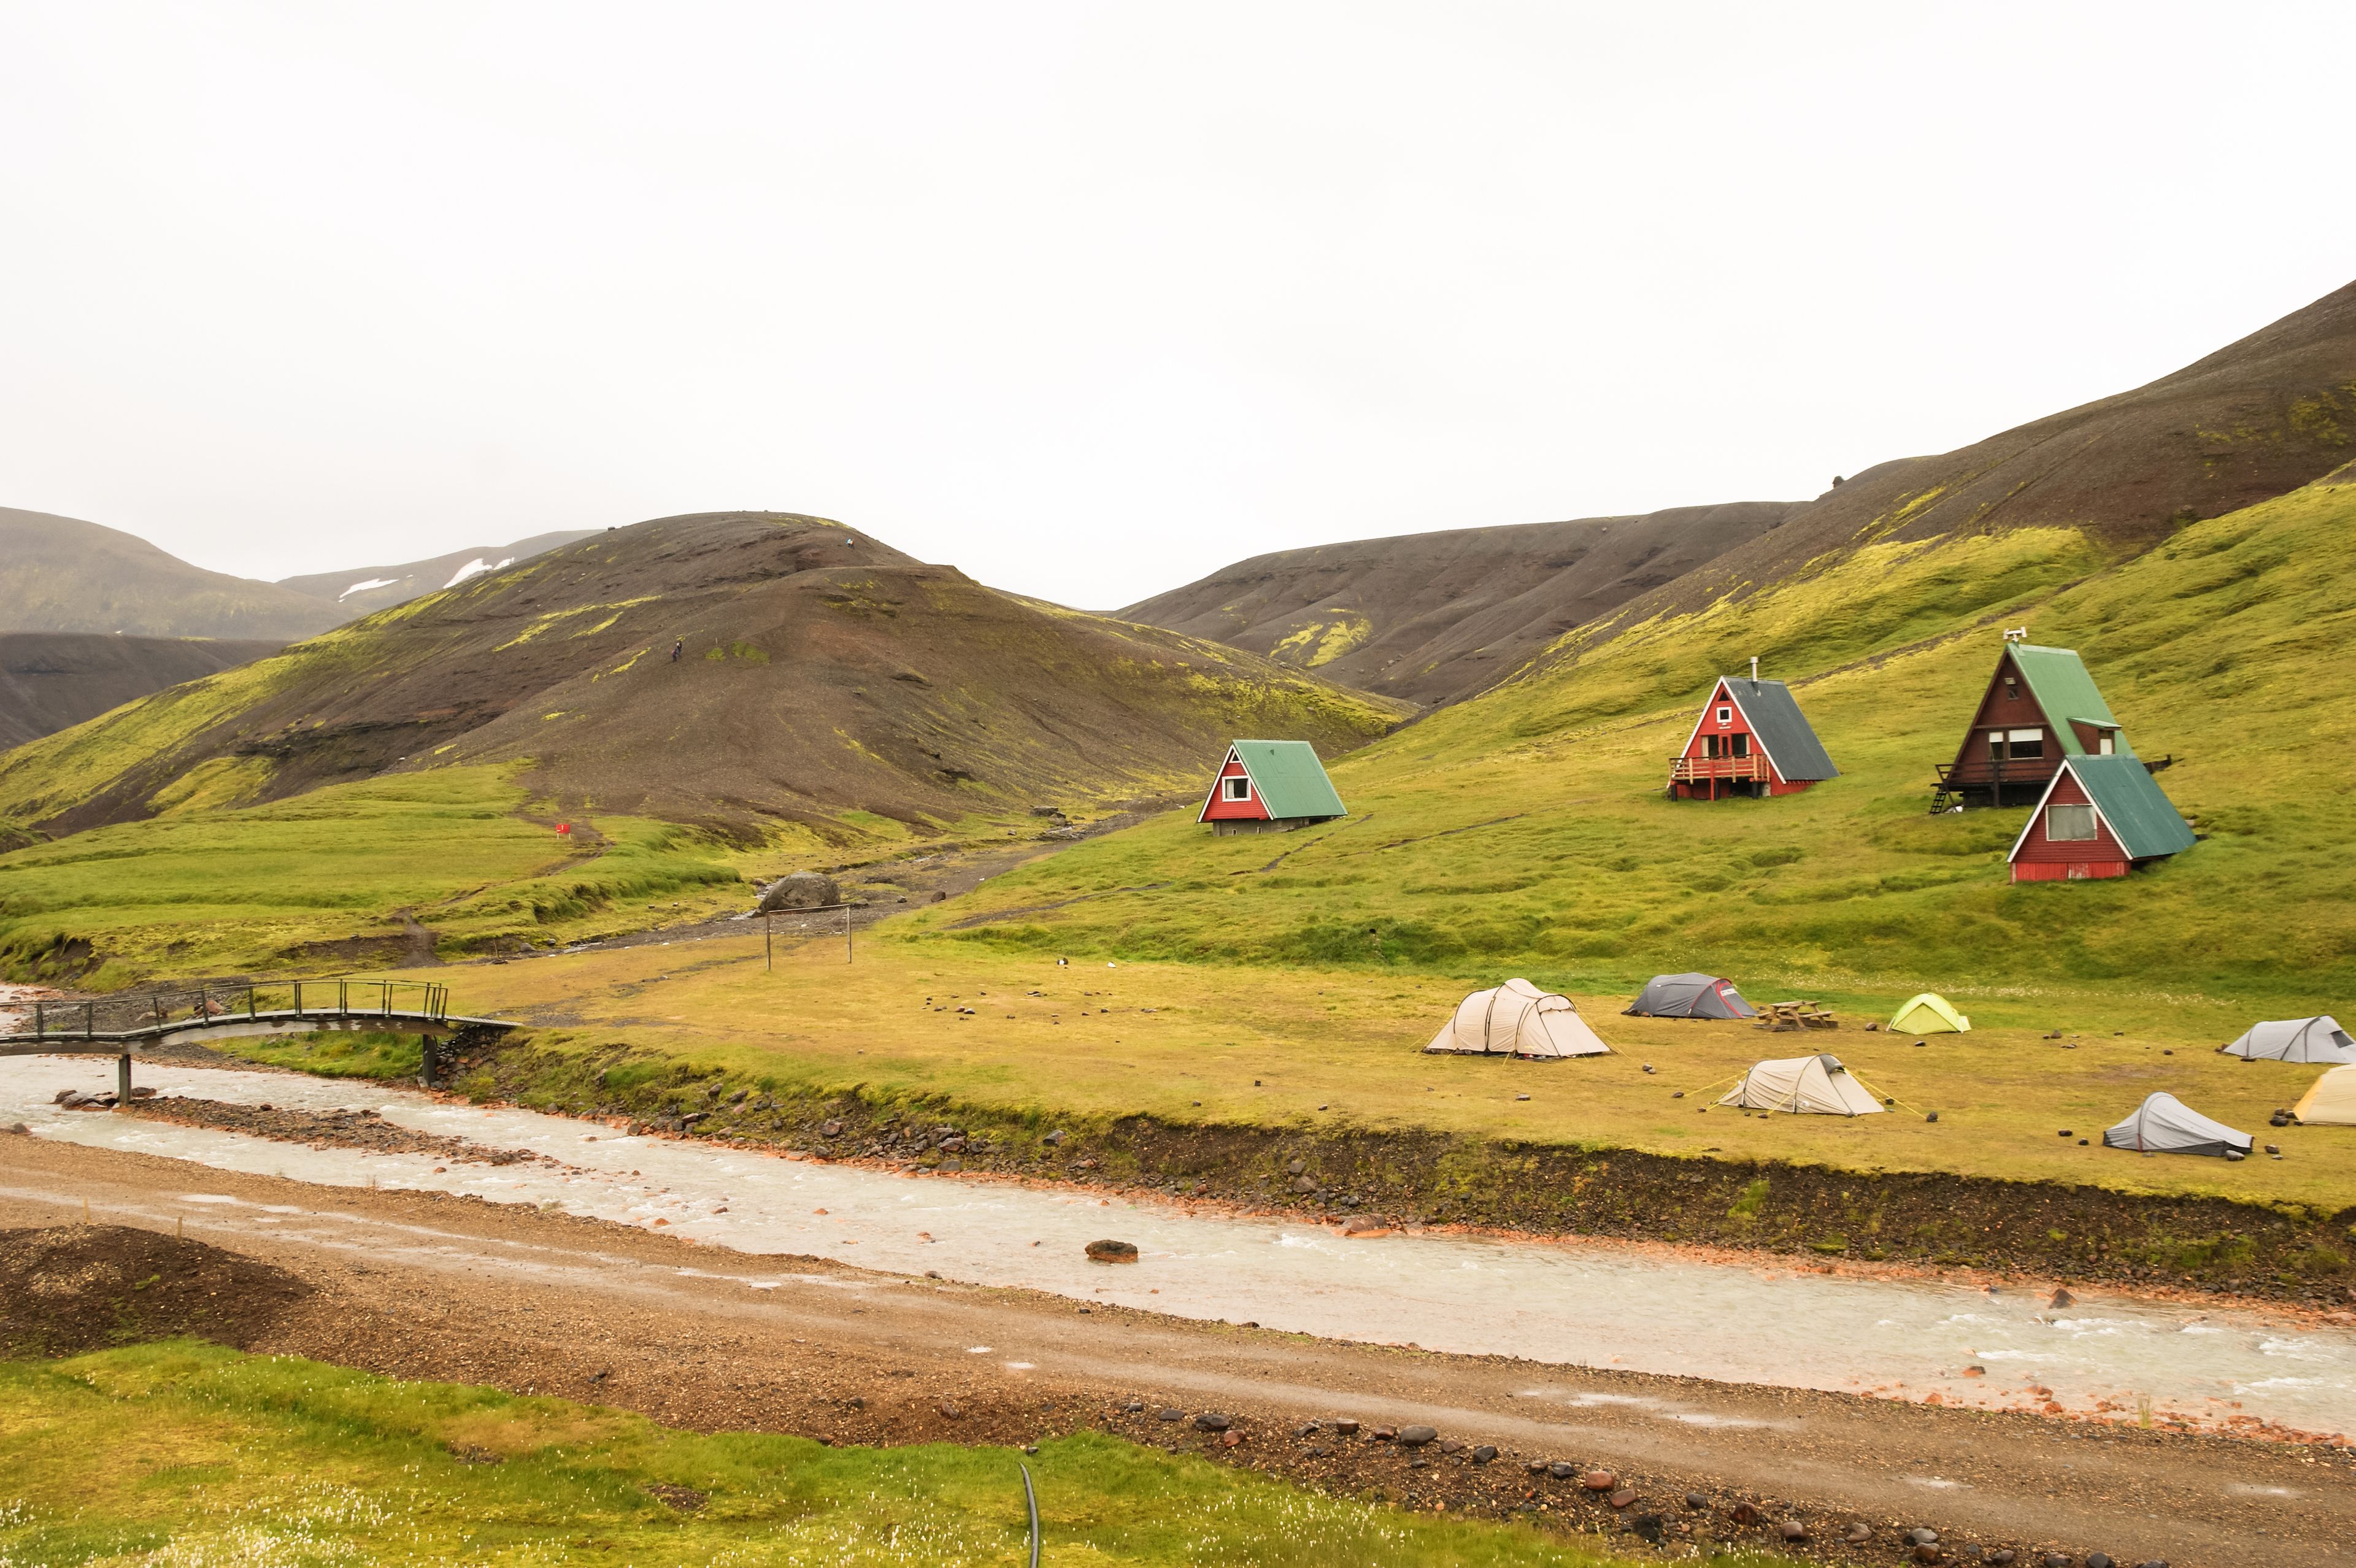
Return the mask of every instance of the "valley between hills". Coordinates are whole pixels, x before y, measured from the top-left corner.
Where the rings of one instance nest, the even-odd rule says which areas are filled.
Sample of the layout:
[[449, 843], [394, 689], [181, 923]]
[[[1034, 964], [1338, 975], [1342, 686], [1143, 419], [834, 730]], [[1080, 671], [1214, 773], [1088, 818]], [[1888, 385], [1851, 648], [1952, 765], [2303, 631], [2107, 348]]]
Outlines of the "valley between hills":
[[[2355, 721], [2356, 284], [2169, 377], [1945, 454], [1882, 463], [1806, 501], [1723, 503], [1624, 517], [1454, 529], [1258, 557], [1108, 615], [1005, 593], [834, 520], [780, 511], [692, 514], [583, 535], [352, 616], [212, 583], [223, 616], [277, 650], [163, 685], [0, 755], [0, 973], [47, 1001], [292, 975], [430, 979], [517, 1030], [455, 1051], [439, 1085], [449, 1104], [532, 1108], [696, 1150], [1043, 1183], [1108, 1203], [1211, 1200], [1304, 1225], [1688, 1245], [1814, 1270], [1902, 1269], [2284, 1312], [2320, 1335], [2356, 1323], [2356, 1127], [2290, 1123], [2313, 1069], [2216, 1053], [2254, 1020], [2329, 1012], [2356, 990], [2343, 753]], [[2028, 806], [1932, 813], [1934, 785], [2011, 631], [2079, 654], [2197, 843], [2115, 880], [2013, 883], [2005, 865]], [[1840, 773], [1797, 795], [1699, 803], [1662, 789], [1711, 683], [1751, 661], [1789, 687]], [[1226, 744], [1240, 737], [1309, 741], [1346, 808], [1298, 832], [1213, 837], [1195, 816]], [[1420, 1049], [1461, 997], [1515, 976], [1570, 998], [1612, 1053], [1558, 1062], [1426, 1056]], [[1718, 1102], [1751, 1061], [1833, 1051], [1890, 1114], [1783, 1118]], [[1736, 1022], [1623, 1017], [1648, 976], [1689, 970], [1730, 976], [1753, 999], [1814, 1001], [1838, 1027], [1795, 1038]], [[2272, 1146], [2249, 1160], [2136, 1157], [2101, 1132], [2162, 1090]], [[233, 1053], [261, 1068], [387, 1084], [422, 1072], [416, 1039], [389, 1033], [246, 1042]], [[835, 918], [737, 919], [789, 871], [832, 877]], [[1923, 990], [1970, 1013], [1971, 1032], [1922, 1037], [1878, 1025]], [[2340, 1464], [2346, 1434], [2274, 1433], [2318, 1463]], [[1753, 1518], [1751, 1547], [1841, 1557], [1836, 1542], [1768, 1535]], [[2216, 1562], [2273, 1561], [2254, 1532], [2215, 1544]], [[243, 1388], [258, 1374], [208, 1361], [200, 1376]], [[155, 1381], [135, 1359], [93, 1376]]]

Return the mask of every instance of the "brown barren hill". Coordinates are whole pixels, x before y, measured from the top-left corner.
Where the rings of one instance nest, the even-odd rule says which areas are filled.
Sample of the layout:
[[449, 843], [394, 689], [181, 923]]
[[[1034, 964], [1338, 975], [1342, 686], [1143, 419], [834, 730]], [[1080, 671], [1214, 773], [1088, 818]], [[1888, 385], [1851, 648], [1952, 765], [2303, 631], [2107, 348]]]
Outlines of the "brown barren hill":
[[1752, 502], [1676, 508], [1645, 515], [1448, 530], [1334, 544], [1257, 556], [1119, 612], [1121, 617], [1229, 644], [1355, 687], [1425, 704], [1453, 701], [1514, 672], [1559, 635], [1780, 527], [1798, 504]]
[[1725, 594], [1769, 585], [1812, 561], [1872, 540], [1904, 541], [2032, 527], [2074, 527], [2123, 557], [2147, 549], [2187, 523], [2228, 513], [2303, 486], [2356, 457], [2356, 282], [2174, 373], [2139, 388], [2030, 422], [1948, 453], [1887, 462], [1848, 479], [1795, 513], [1783, 528], [1729, 551], [1685, 579], [1624, 604], [1615, 619], [1628, 624], [1663, 611], [1694, 611]]
[[598, 530], [577, 529], [543, 533], [499, 546], [480, 546], [450, 551], [424, 560], [359, 568], [284, 578], [277, 585], [336, 604], [341, 619], [353, 619], [462, 582], [471, 577], [495, 571], [586, 537]]
[[59, 731], [166, 688], [263, 657], [282, 648], [284, 641], [143, 637], [67, 633], [0, 633], [0, 751]]
[[236, 769], [249, 801], [387, 772], [482, 762], [529, 764], [527, 783], [558, 809], [637, 813], [741, 831], [784, 820], [818, 827], [854, 811], [931, 825], [1043, 803], [1105, 803], [1194, 786], [1226, 740], [1238, 733], [1309, 739], [1329, 756], [1383, 733], [1403, 710], [1230, 648], [1002, 593], [833, 522], [797, 515], [740, 512], [666, 518], [605, 532], [340, 628], [253, 666], [176, 688], [105, 719], [0, 757], [0, 816], [59, 832], [149, 815], [156, 792], [207, 763]]
[[0, 507], [0, 631], [67, 632], [152, 636], [286, 640], [326, 629], [344, 617], [334, 606], [282, 586], [197, 568], [128, 533], [77, 519]]

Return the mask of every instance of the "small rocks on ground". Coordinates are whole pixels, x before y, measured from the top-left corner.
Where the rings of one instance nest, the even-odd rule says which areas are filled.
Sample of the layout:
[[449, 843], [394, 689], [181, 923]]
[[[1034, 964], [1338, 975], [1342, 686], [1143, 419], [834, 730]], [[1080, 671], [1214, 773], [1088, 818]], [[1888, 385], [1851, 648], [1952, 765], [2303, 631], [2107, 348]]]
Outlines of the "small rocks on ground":
[[1805, 1541], [1809, 1537], [1805, 1525], [1797, 1520], [1786, 1520], [1778, 1526], [1778, 1533], [1783, 1541], [1793, 1542]]
[[1436, 1441], [1439, 1435], [1432, 1426], [1421, 1424], [1411, 1424], [1401, 1427], [1397, 1433], [1396, 1441], [1404, 1447], [1419, 1447]]
[[1636, 1500], [1637, 1494], [1632, 1489], [1623, 1488], [1611, 1493], [1608, 1501], [1614, 1509], [1625, 1509]]
[[1334, 1430], [1339, 1434], [1344, 1435], [1355, 1435], [1359, 1430], [1359, 1424], [1355, 1419], [1343, 1418], [1333, 1422]]
[[1217, 1413], [1206, 1412], [1195, 1415], [1194, 1424], [1197, 1430], [1208, 1433], [1221, 1433], [1228, 1431], [1232, 1424], [1231, 1417]]
[[1471, 1461], [1476, 1465], [1485, 1465], [1494, 1460], [1498, 1456], [1498, 1449], [1493, 1445], [1482, 1445], [1473, 1448], [1471, 1453]]
[[1092, 1261], [1104, 1264], [1134, 1264], [1140, 1261], [1140, 1251], [1134, 1243], [1115, 1240], [1100, 1240], [1088, 1243], [1085, 1248], [1086, 1255]]
[[1557, 1461], [1547, 1466], [1547, 1473], [1557, 1479], [1569, 1479], [1577, 1474], [1576, 1467], [1565, 1462]]
[[1159, 1419], [1164, 1422], [1179, 1422], [1185, 1418], [1183, 1411], [1172, 1407], [1164, 1407], [1157, 1413]]
[[1599, 1492], [1611, 1492], [1617, 1487], [1617, 1477], [1613, 1473], [1606, 1470], [1594, 1470], [1587, 1473], [1582, 1479], [1582, 1484], [1588, 1490]]
[[1708, 1507], [1708, 1499], [1705, 1494], [1696, 1491], [1690, 1491], [1685, 1495], [1685, 1504], [1690, 1509], [1698, 1510]]

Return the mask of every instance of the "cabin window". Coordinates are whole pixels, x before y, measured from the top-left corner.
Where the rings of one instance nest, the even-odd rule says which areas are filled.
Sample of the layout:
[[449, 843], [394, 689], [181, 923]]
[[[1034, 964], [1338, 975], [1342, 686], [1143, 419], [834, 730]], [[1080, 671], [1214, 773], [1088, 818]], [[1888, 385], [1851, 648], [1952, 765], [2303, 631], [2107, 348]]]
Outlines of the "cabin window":
[[2008, 700], [2017, 700], [2020, 695], [2015, 677], [2008, 677], [2005, 683], [2005, 696]]
[[2113, 731], [2104, 731], [2100, 735], [2098, 742], [2098, 754], [2106, 756], [2115, 754], [2115, 737]]
[[2040, 759], [2044, 755], [2043, 731], [2035, 729], [2010, 731], [2007, 737], [2007, 754], [2013, 759]]
[[1237, 775], [1226, 778], [1222, 781], [1225, 799], [1231, 802], [1241, 802], [1250, 799], [1250, 782], [1248, 776]]
[[1720, 706], [1717, 710], [1716, 722], [1721, 727], [1730, 725], [1732, 721], [1732, 710], [1730, 707]]
[[2091, 805], [2051, 805], [2046, 808], [2046, 837], [2051, 841], [2084, 841], [2096, 839], [2098, 833], [2095, 810]]
[[1751, 738], [1747, 733], [1738, 732], [1728, 738], [1730, 741], [1730, 754], [1735, 757], [1746, 757], [1750, 754], [1749, 742]]

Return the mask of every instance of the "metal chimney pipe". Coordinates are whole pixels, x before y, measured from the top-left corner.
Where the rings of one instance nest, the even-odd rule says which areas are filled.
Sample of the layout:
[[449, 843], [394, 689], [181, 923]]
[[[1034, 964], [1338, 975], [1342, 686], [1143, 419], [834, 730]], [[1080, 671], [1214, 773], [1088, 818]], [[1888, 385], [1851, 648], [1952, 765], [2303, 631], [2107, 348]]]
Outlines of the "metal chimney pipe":
[[1755, 685], [1759, 677], [1758, 673], [1759, 659], [1757, 656], [1752, 656], [1750, 660], [1751, 666], [1751, 678]]

